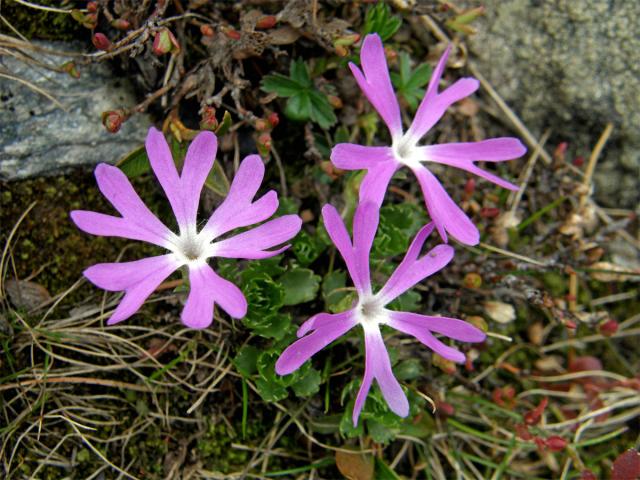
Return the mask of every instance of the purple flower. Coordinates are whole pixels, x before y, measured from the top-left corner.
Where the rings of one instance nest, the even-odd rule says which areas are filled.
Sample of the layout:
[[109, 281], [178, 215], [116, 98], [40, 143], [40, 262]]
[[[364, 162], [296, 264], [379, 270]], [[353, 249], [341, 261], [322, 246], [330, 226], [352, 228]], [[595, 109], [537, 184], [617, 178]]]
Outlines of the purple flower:
[[465, 354], [444, 344], [434, 336], [432, 331], [464, 342], [482, 342], [486, 335], [479, 329], [459, 319], [427, 316], [420, 314], [387, 310], [385, 306], [417, 283], [446, 266], [454, 255], [454, 249], [450, 245], [440, 244], [419, 258], [424, 243], [434, 228], [432, 222], [422, 228], [414, 239], [403, 260], [379, 292], [373, 293], [370, 277], [369, 256], [379, 220], [379, 208], [372, 201], [360, 204], [356, 211], [353, 223], [353, 244], [339, 214], [333, 206], [327, 204], [322, 211], [327, 232], [344, 259], [358, 295], [358, 300], [353, 309], [337, 314], [319, 313], [302, 324], [297, 333], [299, 339], [285, 350], [276, 363], [276, 372], [281, 375], [292, 373], [312, 356], [358, 324], [363, 327], [366, 356], [364, 377], [356, 399], [352, 418], [355, 426], [372, 383], [375, 378], [391, 411], [402, 417], [408, 416], [409, 408], [407, 399], [399, 383], [393, 375], [389, 358], [380, 330], [380, 325], [386, 325], [412, 336], [445, 358], [457, 362], [464, 362]]
[[447, 232], [462, 243], [472, 245], [479, 243], [479, 233], [476, 227], [445, 191], [439, 181], [423, 164], [431, 162], [447, 165], [473, 173], [505, 188], [517, 191], [518, 187], [475, 165], [474, 161], [497, 162], [517, 158], [524, 154], [526, 149], [518, 139], [509, 137], [490, 139], [478, 142], [441, 144], [422, 146], [417, 143], [438, 121], [452, 104], [472, 94], [480, 85], [475, 78], [462, 78], [441, 92], [437, 91], [451, 47], [445, 51], [433, 73], [424, 97], [408, 130], [404, 133], [399, 105], [392, 86], [381, 40], [377, 33], [366, 36], [361, 49], [361, 70], [351, 62], [350, 67], [361, 89], [388, 126], [392, 139], [392, 146], [365, 146], [344, 143], [336, 145], [332, 150], [331, 159], [336, 167], [347, 170], [368, 169], [360, 188], [360, 201], [372, 201], [378, 205], [382, 203], [388, 184], [395, 172], [403, 166], [409, 167], [417, 177], [423, 192], [427, 209], [443, 241], [447, 242]]
[[302, 220], [296, 215], [287, 215], [267, 222], [257, 227], [222, 240], [217, 240], [227, 232], [266, 220], [276, 211], [278, 204], [276, 191], [270, 191], [255, 201], [252, 201], [264, 177], [264, 166], [258, 154], [247, 156], [241, 163], [225, 200], [213, 213], [199, 232], [197, 226], [197, 215], [200, 193], [214, 162], [217, 148], [217, 137], [209, 131], [198, 134], [189, 147], [180, 175], [177, 170], [168, 145], [162, 133], [151, 127], [146, 140], [146, 148], [151, 166], [169, 201], [177, 221], [179, 234], [170, 231], [144, 204], [123, 172], [117, 168], [106, 164], [96, 166], [95, 174], [99, 188], [122, 217], [81, 210], [71, 212], [72, 219], [81, 230], [96, 235], [120, 237], [148, 242], [167, 249], [171, 253], [130, 262], [97, 264], [85, 270], [84, 275], [98, 287], [111, 291], [124, 291], [125, 295], [107, 323], [111, 325], [125, 320], [135, 313], [154, 290], [176, 269], [187, 266], [189, 275], [190, 290], [181, 318], [184, 324], [193, 328], [205, 328], [212, 323], [214, 302], [232, 317], [241, 318], [246, 314], [247, 304], [245, 297], [237, 286], [216, 274], [206, 261], [211, 257], [258, 259], [270, 257], [284, 251], [288, 245], [272, 251], [268, 249], [291, 239], [300, 229]]

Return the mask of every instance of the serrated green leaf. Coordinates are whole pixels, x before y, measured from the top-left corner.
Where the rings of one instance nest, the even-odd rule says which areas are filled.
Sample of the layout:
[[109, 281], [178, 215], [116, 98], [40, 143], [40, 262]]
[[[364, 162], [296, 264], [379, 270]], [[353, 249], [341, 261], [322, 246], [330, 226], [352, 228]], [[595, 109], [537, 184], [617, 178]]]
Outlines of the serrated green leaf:
[[274, 74], [263, 77], [261, 84], [261, 90], [271, 93], [275, 93], [281, 97], [289, 97], [295, 95], [306, 88], [294, 80], [281, 74]]
[[313, 90], [309, 91], [309, 95], [311, 103], [310, 118], [319, 125], [322, 129], [328, 129], [337, 122], [337, 118], [326, 96], [322, 93], [318, 91]]
[[304, 231], [301, 231], [293, 240], [291, 249], [302, 266], [306, 266], [315, 261], [326, 247], [318, 238], [311, 236]]
[[313, 300], [316, 296], [320, 285], [320, 277], [314, 274], [312, 270], [304, 268], [294, 268], [283, 275], [279, 278], [279, 282], [284, 288], [284, 299], [283, 303], [288, 306], [295, 305]]
[[321, 376], [318, 370], [311, 368], [301, 379], [291, 385], [294, 392], [298, 397], [307, 397], [315, 394], [320, 390]]
[[291, 325], [291, 317], [286, 314], [273, 314], [263, 316], [256, 322], [251, 322], [251, 320], [245, 322], [253, 331], [256, 334], [266, 338], [272, 338], [276, 340], [281, 340], [288, 332]]
[[390, 7], [383, 1], [379, 1], [367, 10], [365, 17], [363, 32], [363, 36], [370, 33], [378, 33], [380, 36], [383, 42], [392, 37], [400, 27], [402, 23], [402, 18], [392, 15]]
[[256, 386], [259, 394], [264, 401], [269, 402], [274, 402], [282, 400], [288, 396], [287, 389], [273, 381], [267, 380], [263, 378], [258, 378], [256, 381]]
[[308, 68], [306, 64], [303, 59], [299, 59], [290, 63], [290, 76], [293, 81], [297, 83], [300, 87], [308, 89], [312, 87], [312, 83], [309, 74]]
[[310, 95], [307, 90], [302, 90], [291, 97], [287, 102], [285, 108], [285, 115], [290, 119], [296, 121], [306, 121], [310, 119], [312, 107]]
[[235, 366], [239, 373], [245, 377], [249, 377], [257, 371], [257, 360], [260, 352], [257, 348], [250, 345], [246, 345], [241, 348], [236, 356], [233, 360]]
[[150, 164], [144, 145], [136, 148], [117, 161], [115, 165], [129, 178], [135, 178], [150, 171]]

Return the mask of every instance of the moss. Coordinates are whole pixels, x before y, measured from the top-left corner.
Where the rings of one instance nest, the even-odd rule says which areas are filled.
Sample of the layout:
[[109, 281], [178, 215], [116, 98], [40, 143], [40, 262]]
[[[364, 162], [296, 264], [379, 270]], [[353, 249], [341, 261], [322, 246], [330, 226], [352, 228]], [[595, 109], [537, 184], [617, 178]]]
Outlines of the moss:
[[[157, 248], [138, 242], [133, 243], [126, 240], [91, 236], [81, 232], [76, 228], [69, 216], [70, 210], [79, 209], [113, 212], [112, 208], [99, 192], [92, 174], [85, 171], [78, 171], [70, 175], [26, 180], [1, 184], [2, 194], [0, 198], [0, 224], [4, 226], [1, 237], [5, 241], [13, 227], [31, 203], [37, 202], [21, 223], [12, 241], [13, 264], [8, 271], [11, 278], [15, 272], [20, 280], [34, 275], [33, 280], [43, 286], [53, 295], [65, 291], [80, 277], [84, 269], [99, 261], [116, 261], [125, 245], [129, 245], [122, 260], [134, 259], [159, 253]], [[156, 187], [151, 178], [143, 178], [135, 182], [135, 187], [146, 201], [161, 200], [153, 195]], [[69, 302], [85, 298], [91, 286], [85, 285], [70, 295]]]
[[[68, 14], [49, 12], [24, 6], [11, 1], [2, 2], [1, 15], [17, 30], [28, 39], [34, 39], [68, 41], [82, 39], [89, 36], [89, 31], [83, 27]], [[40, 5], [60, 8], [69, 3], [52, 0], [40, 0], [36, 3]], [[0, 32], [14, 36], [15, 34], [4, 22], [0, 22]]]

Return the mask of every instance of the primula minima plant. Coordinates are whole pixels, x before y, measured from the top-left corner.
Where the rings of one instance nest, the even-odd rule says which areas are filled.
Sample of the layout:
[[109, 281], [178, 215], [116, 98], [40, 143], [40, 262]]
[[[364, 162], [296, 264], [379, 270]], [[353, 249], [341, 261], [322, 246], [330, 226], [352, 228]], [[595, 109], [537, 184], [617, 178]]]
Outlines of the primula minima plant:
[[451, 198], [434, 175], [425, 165], [431, 162], [452, 166], [475, 174], [505, 188], [517, 191], [518, 187], [475, 165], [474, 161], [497, 162], [521, 157], [527, 150], [518, 139], [509, 137], [490, 139], [477, 142], [430, 145], [419, 145], [420, 140], [439, 120], [452, 104], [470, 95], [479, 88], [479, 82], [473, 78], [463, 78], [439, 93], [438, 89], [446, 64], [450, 48], [445, 51], [434, 70], [424, 97], [408, 130], [404, 132], [400, 109], [390, 78], [382, 42], [377, 33], [365, 37], [360, 55], [362, 70], [351, 62], [350, 67], [361, 89], [387, 125], [391, 135], [392, 146], [366, 146], [342, 143], [332, 149], [331, 160], [336, 167], [346, 170], [366, 169], [367, 173], [360, 186], [360, 201], [372, 201], [380, 206], [392, 176], [400, 167], [407, 166], [414, 172], [420, 184], [428, 211], [443, 240], [447, 242], [447, 233], [464, 244], [473, 245], [479, 243], [479, 231], [463, 211]]
[[179, 233], [171, 232], [144, 204], [123, 172], [117, 168], [106, 164], [99, 164], [94, 172], [100, 189], [122, 217], [87, 211], [73, 211], [70, 216], [80, 229], [90, 234], [120, 237], [148, 242], [170, 250], [167, 254], [130, 262], [97, 264], [85, 270], [84, 275], [98, 287], [111, 291], [124, 291], [125, 295], [108, 321], [110, 325], [123, 321], [135, 313], [154, 290], [173, 272], [182, 267], [187, 267], [190, 289], [181, 317], [184, 324], [193, 328], [205, 328], [212, 323], [215, 302], [232, 317], [241, 318], [246, 315], [247, 305], [245, 297], [237, 286], [216, 274], [206, 261], [212, 257], [260, 259], [280, 254], [287, 246], [272, 250], [267, 250], [289, 240], [297, 234], [301, 226], [301, 219], [296, 215], [288, 215], [273, 219], [259, 226], [224, 239], [219, 238], [235, 229], [264, 221], [275, 213], [279, 202], [275, 191], [270, 191], [255, 201], [253, 199], [261, 184], [264, 174], [264, 166], [258, 154], [247, 156], [241, 163], [225, 200], [213, 213], [203, 227], [198, 231], [197, 215], [201, 191], [214, 162], [217, 148], [217, 138], [212, 132], [203, 132], [197, 135], [189, 147], [181, 173], [178, 173], [168, 145], [162, 133], [152, 127], [147, 135], [146, 148], [151, 166], [169, 201], [178, 225]]
[[409, 412], [409, 405], [403, 390], [392, 372], [390, 361], [382, 336], [380, 326], [385, 325], [412, 336], [443, 357], [454, 362], [465, 362], [465, 354], [446, 345], [434, 336], [433, 332], [464, 342], [482, 342], [485, 338], [485, 333], [464, 321], [452, 318], [427, 316], [415, 313], [393, 311], [385, 308], [390, 302], [422, 280], [444, 268], [454, 256], [454, 249], [448, 245], [438, 245], [420, 258], [420, 252], [427, 238], [434, 228], [432, 222], [422, 228], [414, 239], [402, 261], [383, 287], [374, 294], [370, 278], [369, 256], [379, 221], [379, 207], [372, 202], [361, 203], [356, 211], [353, 223], [353, 244], [340, 216], [333, 206], [326, 204], [322, 211], [326, 230], [344, 260], [357, 292], [358, 299], [353, 308], [345, 312], [334, 314], [320, 313], [307, 320], [297, 331], [299, 339], [282, 353], [276, 364], [276, 372], [281, 375], [291, 374], [312, 356], [357, 325], [362, 325], [365, 344], [365, 372], [355, 403], [352, 419], [355, 426], [372, 384], [375, 378], [385, 400], [393, 412], [405, 418]]

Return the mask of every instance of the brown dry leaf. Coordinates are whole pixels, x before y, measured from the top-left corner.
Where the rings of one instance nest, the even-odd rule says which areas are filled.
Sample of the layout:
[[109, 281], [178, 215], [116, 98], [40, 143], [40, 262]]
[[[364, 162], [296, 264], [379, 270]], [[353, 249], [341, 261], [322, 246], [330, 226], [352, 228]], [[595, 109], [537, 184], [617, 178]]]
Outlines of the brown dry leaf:
[[349, 453], [342, 451], [336, 451], [336, 464], [339, 470], [347, 480], [372, 480], [374, 473], [374, 466], [373, 459], [371, 456], [355, 452]]
[[286, 45], [291, 44], [298, 40], [300, 36], [300, 32], [294, 28], [290, 26], [284, 26], [268, 32], [269, 40], [270, 45]]
[[[593, 279], [603, 282], [619, 282], [635, 280], [639, 280], [639, 276], [626, 275], [622, 273], [614, 273], [617, 272], [629, 272], [625, 267], [609, 262], [596, 262], [589, 267], [594, 270], [603, 270], [602, 272], [591, 272], [590, 275]], [[635, 273], [640, 274], [640, 272], [632, 272]]]
[[484, 309], [488, 316], [497, 323], [504, 324], [510, 323], [515, 320], [516, 314], [514, 306], [510, 304], [504, 302], [498, 301], [486, 301], [484, 304]]
[[37, 283], [28, 281], [16, 280], [11, 279], [5, 282], [5, 290], [9, 299], [16, 308], [23, 308], [29, 310], [37, 307], [50, 300], [51, 296], [45, 287]]

